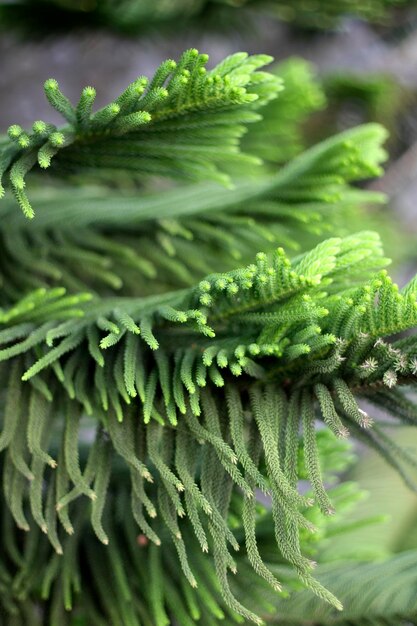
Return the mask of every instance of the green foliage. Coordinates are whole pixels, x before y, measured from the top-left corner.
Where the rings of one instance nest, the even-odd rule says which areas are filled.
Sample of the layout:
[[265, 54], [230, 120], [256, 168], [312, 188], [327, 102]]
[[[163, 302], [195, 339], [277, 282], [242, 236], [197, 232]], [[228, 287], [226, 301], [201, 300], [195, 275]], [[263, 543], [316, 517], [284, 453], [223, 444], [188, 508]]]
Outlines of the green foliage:
[[[238, 487], [250, 502], [256, 486], [270, 495], [277, 543], [284, 558], [293, 565], [301, 580], [319, 596], [341, 609], [337, 600], [311, 576], [311, 561], [300, 553], [299, 529], [313, 530], [310, 522], [299, 510], [311, 502], [297, 492], [298, 418], [302, 414], [307, 473], [323, 513], [333, 511], [322, 481], [314, 435], [314, 405], [318, 407], [325, 423], [337, 436], [346, 437], [348, 429], [377, 449], [407, 477], [400, 462], [416, 463], [408, 453], [399, 451], [380, 429], [366, 430], [371, 421], [358, 406], [355, 397], [390, 387], [404, 379], [411, 383], [415, 376], [415, 339], [388, 345], [380, 339], [416, 325], [417, 313], [413, 283], [402, 296], [384, 273], [369, 279], [375, 270], [385, 264], [378, 239], [370, 232], [344, 239], [330, 239], [291, 263], [280, 249], [270, 257], [262, 253], [249, 267], [206, 277], [196, 288], [142, 299], [114, 299], [83, 304], [84, 296], [66, 296], [61, 292], [35, 292], [3, 313], [0, 360], [16, 364], [5, 371], [7, 392], [3, 442], [12, 475], [26, 477], [6, 500], [18, 526], [28, 529], [23, 504], [28, 494], [33, 521], [45, 532], [50, 533], [40, 487], [45, 480], [49, 483], [47, 501], [56, 502], [59, 519], [69, 534], [74, 528], [68, 517], [68, 504], [83, 494], [92, 499], [91, 524], [98, 538], [107, 545], [109, 538], [101, 522], [110, 476], [101, 477], [100, 468], [109, 470], [109, 460], [89, 460], [83, 473], [78, 461], [77, 430], [73, 422], [84, 412], [98, 419], [96, 440], [88, 458], [99, 448], [103, 429], [108, 433], [113, 453], [123, 458], [131, 470], [133, 515], [145, 536], [158, 545], [162, 541], [142, 514], [135, 516], [136, 506], [145, 507], [151, 519], [157, 512], [177, 546], [183, 571], [191, 586], [196, 586], [177, 519], [188, 515], [203, 551], [209, 549], [201, 515], [212, 539], [217, 576], [222, 583], [224, 602], [247, 619], [258, 620], [229, 593], [226, 570], [235, 568], [227, 543], [239, 547], [223, 518], [229, 506], [222, 490], [217, 501], [215, 495], [221, 474], [229, 492]], [[246, 504], [244, 530], [252, 566], [263, 577], [273, 582], [256, 548], [255, 517]], [[49, 403], [54, 396], [54, 411], [69, 413], [55, 457], [47, 439]], [[188, 440], [200, 441], [202, 458], [191, 468], [187, 461]], [[259, 448], [258, 462], [248, 449], [244, 415], [251, 414], [251, 437]], [[30, 382], [31, 389], [15, 392], [19, 379]], [[186, 347], [180, 347], [180, 337], [187, 338]], [[266, 475], [258, 467], [262, 457]], [[56, 469], [64, 471], [65, 483]]]
[[32, 191], [38, 218], [30, 223], [15, 208], [14, 201], [6, 197], [0, 202], [2, 254], [0, 273], [3, 289], [0, 302], [18, 298], [29, 290], [58, 284], [72, 291], [91, 290], [107, 293], [114, 292], [129, 295], [144, 294], [190, 286], [212, 271], [226, 271], [251, 260], [260, 249], [269, 250], [282, 243], [295, 249], [310, 245], [329, 230], [345, 234], [347, 218], [352, 228], [363, 221], [360, 210], [363, 204], [380, 203], [385, 200], [382, 194], [354, 188], [353, 183], [379, 174], [385, 153], [381, 145], [386, 135], [380, 126], [369, 124], [335, 136], [308, 150], [274, 174], [244, 181], [239, 179], [233, 189], [226, 189], [206, 182], [163, 192], [130, 195], [98, 188], [59, 187], [55, 190]]
[[243, 148], [255, 154], [273, 166], [284, 163], [302, 151], [304, 147], [303, 126], [308, 118], [316, 111], [323, 109], [326, 102], [323, 90], [316, 76], [312, 65], [300, 58], [292, 58], [278, 65], [273, 71], [283, 81], [284, 90], [278, 99], [273, 100], [265, 106], [262, 112], [262, 119], [251, 126], [242, 143]]
[[33, 217], [34, 213], [25, 191], [25, 176], [37, 165], [44, 169], [51, 167], [51, 171], [78, 173], [97, 169], [109, 177], [112, 171], [131, 171], [135, 173], [218, 180], [226, 183], [230, 180], [224, 171], [230, 166], [258, 163], [257, 159], [241, 154], [238, 148], [239, 139], [245, 129], [245, 124], [260, 119], [254, 110], [275, 96], [280, 87], [279, 81], [271, 75], [257, 70], [272, 60], [267, 55], [257, 55], [250, 57], [245, 53], [235, 53], [208, 73], [205, 68], [209, 56], [192, 49], [185, 52], [179, 61], [168, 60], [161, 64], [151, 81], [144, 77], [139, 77], [113, 102], [93, 114], [92, 109], [96, 91], [91, 87], [84, 88], [77, 106], [73, 106], [61, 92], [57, 81], [50, 79], [44, 83], [45, 94], [49, 102], [67, 121], [68, 125], [60, 129], [42, 121], [34, 122], [31, 132], [27, 132], [17, 125], [12, 125], [8, 130], [9, 141], [2, 144], [0, 154], [0, 176], [8, 172], [12, 190], [26, 217]]
[[391, 129], [394, 125], [394, 120], [399, 108], [404, 97], [401, 93], [398, 85], [390, 76], [383, 74], [370, 74], [365, 77], [351, 72], [336, 75], [332, 74], [325, 77], [323, 88], [326, 94], [330, 108], [339, 108], [349, 110], [349, 105], [353, 109], [352, 113], [361, 116], [361, 121], [376, 121]]
[[[305, 586], [335, 609], [343, 609], [340, 600], [312, 574], [321, 538], [350, 529], [325, 517], [361, 497], [349, 483], [329, 490], [328, 470], [344, 468], [340, 460], [348, 433], [375, 449], [414, 488], [407, 468], [417, 465], [413, 455], [399, 446], [361, 407], [361, 399], [388, 409], [398, 423], [416, 424], [416, 409], [408, 394], [415, 387], [417, 372], [417, 279], [400, 291], [389, 278], [379, 236], [372, 232], [330, 238], [290, 259], [276, 243], [296, 243], [301, 229], [307, 239], [337, 228], [338, 217], [355, 215], [365, 202], [381, 202], [381, 195], [356, 188], [353, 184], [381, 173], [386, 132], [373, 123], [333, 137], [294, 158], [276, 173], [243, 178], [246, 164], [260, 161], [239, 151], [239, 141], [249, 121], [259, 124], [247, 141], [253, 154], [261, 128], [260, 116], [281, 88], [281, 80], [258, 70], [270, 58], [237, 53], [206, 73], [206, 56], [190, 50], [177, 63], [164, 62], [149, 85], [139, 78], [113, 103], [93, 114], [94, 89], [86, 88], [74, 108], [51, 80], [45, 85], [49, 101], [69, 122], [59, 130], [37, 121], [30, 135], [14, 125], [1, 145], [4, 170], [27, 217], [33, 214], [24, 191], [24, 175], [31, 172], [37, 217], [29, 223], [7, 195], [1, 204], [0, 415], [4, 507], [0, 522], [6, 539], [0, 566], [1, 601], [18, 626], [41, 604], [47, 623], [62, 625], [78, 619], [95, 624], [166, 626], [173, 620], [186, 625], [204, 617], [205, 623], [256, 623], [275, 610], [276, 595]], [[124, 192], [123, 179], [137, 174], [200, 178], [202, 182], [144, 194]], [[270, 160], [284, 162], [300, 149], [293, 143]], [[305, 107], [295, 110], [288, 136], [294, 138]], [[227, 181], [232, 174], [235, 188], [219, 188], [204, 179]], [[35, 164], [48, 165], [57, 178], [46, 180]], [[286, 69], [295, 86], [306, 68]], [[114, 171], [117, 193], [102, 182]], [[313, 493], [301, 492], [299, 481], [308, 479]], [[68, 171], [78, 174], [70, 181], [58, 180]], [[284, 101], [279, 116], [294, 108]], [[283, 125], [275, 124], [275, 133], [284, 137]], [[258, 504], [262, 492], [269, 507]]]
[[206, 24], [219, 28], [219, 24], [241, 26], [255, 14], [265, 14], [284, 21], [293, 23], [304, 28], [317, 30], [335, 28], [343, 17], [352, 16], [378, 23], [384, 23], [392, 10], [412, 4], [412, 0], [368, 0], [364, 2], [357, 0], [256, 0], [174, 0], [155, 0], [151, 3], [146, 0], [123, 0], [119, 3], [114, 0], [19, 0], [1, 8], [0, 17], [5, 25], [23, 28], [29, 24], [36, 32], [45, 33], [47, 24], [59, 30], [64, 28], [84, 26], [108, 28], [134, 36], [157, 25], [162, 26], [175, 27], [181, 21], [183, 26]]
[[393, 557], [381, 563], [358, 563], [352, 562], [329, 564], [322, 567], [318, 577], [323, 584], [329, 586], [344, 602], [344, 611], [342, 619], [324, 605], [318, 606], [313, 597], [308, 591], [295, 594], [290, 599], [277, 602], [276, 611], [285, 614], [285, 618], [276, 622], [285, 626], [306, 625], [312, 623], [322, 626], [337, 624], [341, 626], [355, 625], [366, 626], [406, 626], [417, 623], [417, 605], [415, 593], [417, 553], [413, 550]]
[[[322, 0], [318, 2], [314, 0], [297, 0], [291, 3], [285, 0], [266, 0], [265, 5], [271, 12], [284, 21], [292, 22], [310, 29], [319, 29], [334, 28], [343, 16], [351, 16], [374, 22], [384, 22], [390, 10], [407, 5], [407, 0], [368, 0], [364, 3], [360, 0]], [[255, 4], [255, 0], [251, 1]]]
[[[163, 542], [163, 548], [156, 547], [137, 527], [132, 517], [126, 514], [130, 498], [126, 485], [127, 477], [124, 470], [115, 482], [110, 481], [111, 505], [114, 515], [105, 515], [106, 530], [110, 540], [108, 547], [97, 543], [86, 522], [89, 513], [86, 501], [74, 501], [74, 534], [58, 538], [55, 533], [55, 550], [35, 524], [25, 537], [14, 526], [12, 518], [6, 508], [2, 518], [2, 584], [1, 603], [11, 623], [20, 626], [26, 624], [29, 615], [33, 624], [49, 623], [53, 625], [127, 623], [134, 624], [168, 624], [172, 618], [184, 625], [198, 621], [214, 625], [219, 619], [228, 626], [243, 620], [225, 604], [219, 583], [213, 575], [211, 562], [200, 549], [189, 522], [179, 520], [181, 532], [198, 586], [193, 588], [178, 576], [176, 545], [160, 522], [152, 516], [153, 522]], [[238, 572], [230, 582], [234, 594], [241, 600], [250, 598], [258, 613], [265, 615], [273, 614], [277, 593], [267, 582], [258, 578], [255, 585], [250, 561], [253, 545], [244, 546], [243, 537], [248, 528], [248, 500], [236, 491], [231, 498], [229, 522], [242, 549], [234, 555]], [[346, 516], [346, 509], [355, 508], [362, 495], [357, 486], [336, 484], [331, 487], [331, 496], [342, 513], [325, 519], [314, 506], [304, 512], [318, 527], [314, 536], [307, 532], [300, 537], [304, 550], [313, 556], [327, 535], [332, 536], [334, 529]], [[290, 590], [299, 588], [270, 535], [271, 513], [263, 504], [253, 501], [257, 520], [257, 541], [254, 548], [268, 564], [269, 576], [278, 576]], [[330, 479], [330, 471], [347, 467], [350, 462], [349, 445], [336, 441], [327, 433], [321, 432], [317, 440], [321, 460], [326, 464], [326, 482]], [[106, 439], [102, 438], [91, 463], [87, 462], [85, 476], [89, 474], [100, 458], [105, 458]], [[192, 467], [197, 457], [185, 436], [186, 454], [185, 462]], [[48, 498], [48, 521], [50, 534], [56, 515]], [[336, 465], [329, 461], [327, 450], [336, 446], [338, 450]], [[51, 600], [48, 612], [38, 619], [47, 599]], [[139, 505], [136, 509], [136, 518], [145, 521]], [[217, 489], [216, 498], [220, 504], [222, 495]], [[286, 597], [288, 592], [280, 591], [279, 596]], [[85, 446], [79, 455], [84, 459]], [[210, 551], [214, 544], [209, 536]], [[204, 537], [207, 530], [201, 526]], [[36, 577], [30, 574], [36, 569]]]

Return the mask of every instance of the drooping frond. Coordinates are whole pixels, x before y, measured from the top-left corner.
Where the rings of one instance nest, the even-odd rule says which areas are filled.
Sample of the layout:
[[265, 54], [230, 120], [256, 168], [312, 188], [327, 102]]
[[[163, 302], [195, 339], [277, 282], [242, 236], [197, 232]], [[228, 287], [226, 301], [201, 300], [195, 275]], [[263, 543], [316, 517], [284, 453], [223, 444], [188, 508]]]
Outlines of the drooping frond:
[[249, 56], [245, 53], [237, 53], [227, 58], [211, 71], [206, 71], [208, 56], [192, 49], [185, 52], [177, 62], [170, 60], [163, 62], [151, 80], [140, 76], [115, 100], [97, 112], [92, 112], [96, 91], [91, 87], [84, 88], [77, 105], [73, 106], [60, 90], [58, 83], [52, 79], [47, 80], [44, 87], [48, 102], [67, 120], [67, 125], [59, 129], [43, 121], [36, 121], [29, 132], [13, 124], [8, 130], [9, 141], [3, 141], [0, 146], [0, 177], [8, 172], [11, 188], [25, 215], [33, 218], [34, 212], [25, 191], [27, 174], [36, 166], [50, 169], [52, 173], [93, 173], [98, 170], [101, 176], [117, 171], [198, 179], [209, 178], [225, 183], [229, 181], [227, 172], [246, 163], [255, 164], [259, 160], [239, 152], [239, 139], [244, 132], [246, 124], [260, 119], [255, 110], [275, 96], [280, 89], [280, 81], [272, 75], [257, 70], [272, 60], [266, 55]]
[[[303, 509], [313, 502], [297, 490], [299, 429], [303, 429], [307, 473], [320, 508], [328, 515], [333, 509], [322, 479], [314, 433], [315, 410], [335, 436], [344, 437], [350, 432], [376, 449], [408, 479], [403, 464], [415, 464], [414, 457], [396, 447], [377, 424], [369, 431], [371, 420], [358, 405], [356, 396], [369, 395], [402, 383], [415, 384], [416, 337], [388, 343], [383, 339], [417, 326], [415, 280], [400, 293], [383, 271], [375, 274], [385, 263], [378, 238], [371, 232], [342, 239], [332, 238], [291, 262], [281, 249], [270, 255], [259, 253], [254, 264], [226, 273], [209, 275], [194, 288], [145, 298], [119, 298], [83, 303], [85, 296], [67, 296], [61, 292], [35, 292], [1, 314], [0, 352], [7, 395], [3, 421], [2, 443], [9, 469], [19, 485], [6, 500], [19, 527], [26, 529], [25, 503], [28, 498], [32, 517], [57, 548], [55, 534], [51, 534], [46, 505], [57, 507], [58, 517], [67, 532], [72, 533], [71, 502], [84, 495], [91, 500], [91, 525], [102, 544], [111, 540], [106, 529], [105, 506], [112, 466], [121, 456], [131, 473], [132, 513], [143, 534], [157, 545], [162, 539], [151, 523], [156, 514], [175, 543], [182, 569], [191, 586], [197, 584], [179, 525], [182, 517], [188, 517], [203, 552], [211, 550], [226, 604], [249, 620], [259, 620], [236, 600], [229, 586], [227, 572], [236, 570], [231, 549], [240, 547], [226, 521], [235, 489], [244, 495], [244, 536], [253, 569], [274, 585], [274, 576], [260, 558], [255, 541], [253, 502], [257, 488], [270, 496], [276, 541], [284, 560], [291, 564], [303, 583], [338, 609], [341, 604], [311, 574], [313, 563], [301, 552], [300, 533], [314, 529]], [[95, 439], [84, 468], [79, 463], [80, 420], [84, 413], [96, 418]], [[49, 403], [54, 396], [54, 409], [65, 421], [60, 434], [62, 445], [54, 448], [48, 440], [51, 433]], [[194, 446], [195, 460], [188, 452]]]
[[[56, 514], [49, 498], [46, 504], [49, 534], [54, 537], [54, 548], [28, 515], [31, 525], [31, 533], [25, 535], [14, 527], [12, 516], [3, 505], [0, 529], [5, 540], [0, 549], [2, 568], [0, 603], [5, 619], [13, 620], [14, 626], [26, 626], [29, 615], [31, 624], [41, 625], [46, 621], [53, 626], [66, 626], [72, 623], [72, 613], [89, 624], [127, 623], [140, 626], [146, 614], [149, 626], [166, 626], [174, 620], [187, 626], [199, 621], [213, 625], [220, 620], [227, 626], [241, 622], [242, 618], [229, 607], [222, 594], [220, 583], [213, 574], [211, 560], [200, 548], [189, 521], [179, 519], [179, 527], [197, 587], [192, 587], [178, 575], [177, 555], [178, 541], [167, 533], [162, 520], [152, 517], [152, 524], [163, 542], [161, 547], [153, 543], [137, 526], [133, 517], [127, 514], [131, 497], [127, 488], [126, 468], [116, 481], [110, 481], [108, 499], [111, 505], [104, 520], [109, 542], [107, 547], [97, 542], [88, 525], [88, 501], [80, 499], [72, 504], [75, 523], [73, 535], [64, 535], [56, 526]], [[242, 549], [232, 555], [239, 573], [228, 577], [233, 594], [241, 601], [250, 602], [257, 614], [270, 618], [274, 615], [278, 583], [274, 582], [277, 575], [289, 589], [294, 586], [294, 577], [276, 546], [271, 531], [273, 524], [270, 510], [259, 502], [253, 502], [257, 514], [252, 515], [252, 502], [235, 491], [230, 502], [230, 517], [235, 520], [233, 533]], [[309, 508], [305, 514], [319, 526], [316, 535], [304, 534], [301, 538], [303, 551], [314, 554], [335, 525], [341, 523], [346, 513], [327, 518], [320, 516], [315, 508]], [[343, 511], [355, 505], [361, 493], [356, 485], [338, 485], [331, 488], [331, 497]], [[201, 523], [198, 510], [192, 498], [185, 496], [191, 523], [198, 527], [205, 546], [213, 550], [213, 540], [206, 526]], [[175, 454], [184, 469], [193, 467], [197, 458], [195, 447], [189, 445], [189, 440], [184, 434]], [[102, 437], [92, 460], [87, 462], [85, 477], [90, 476], [95, 463], [101, 465], [108, 460], [108, 442]], [[321, 460], [328, 445], [336, 445], [332, 438], [317, 437]], [[338, 466], [348, 465], [348, 450], [339, 444]], [[145, 517], [135, 496], [135, 518], [145, 525]], [[216, 501], [220, 503], [221, 492], [217, 489], [221, 475], [216, 472], [217, 479], [212, 480]], [[253, 577], [252, 563], [257, 563], [259, 577]], [[253, 543], [253, 525], [256, 518], [256, 541]], [[246, 531], [250, 538], [245, 547], [243, 538]], [[48, 600], [52, 610], [45, 612], [45, 604]], [[31, 569], [36, 569], [36, 577], [30, 575]], [[331, 476], [326, 469], [326, 480]], [[228, 484], [221, 480], [222, 488]]]

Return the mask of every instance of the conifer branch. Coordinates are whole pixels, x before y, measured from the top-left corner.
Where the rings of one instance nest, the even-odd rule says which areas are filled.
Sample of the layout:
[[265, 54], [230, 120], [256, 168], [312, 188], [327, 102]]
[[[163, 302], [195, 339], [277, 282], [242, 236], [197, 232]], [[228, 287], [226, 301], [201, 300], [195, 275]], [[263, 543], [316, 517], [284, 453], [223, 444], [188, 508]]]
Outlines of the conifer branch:
[[[342, 604], [312, 573], [312, 534], [325, 523], [317, 512], [337, 515], [337, 494], [328, 491], [315, 420], [323, 420], [333, 441], [351, 434], [379, 452], [413, 488], [406, 466], [416, 467], [414, 456], [400, 449], [359, 405], [363, 397], [402, 423], [416, 424], [417, 414], [404, 385], [415, 389], [417, 372], [417, 279], [400, 291], [389, 278], [379, 237], [367, 231], [343, 238], [333, 237], [291, 260], [275, 242], [293, 243], [301, 223], [307, 234], [321, 234], [330, 223], [329, 210], [354, 211], [360, 203], [382, 201], [382, 196], [354, 188], [353, 183], [381, 173], [386, 132], [372, 123], [336, 136], [299, 155], [276, 173], [237, 183], [236, 189], [224, 190], [206, 182], [157, 194], [123, 198], [98, 186], [75, 191], [68, 184], [33, 193], [39, 217], [29, 225], [7, 198], [1, 204], [0, 384], [5, 397], [0, 410], [4, 513], [7, 553], [19, 572], [14, 580], [0, 562], [0, 599], [11, 612], [34, 593], [32, 580], [38, 564], [43, 597], [52, 599], [54, 618], [61, 626], [73, 604], [72, 589], [78, 590], [77, 557], [88, 563], [88, 590], [95, 589], [82, 604], [89, 621], [99, 623], [94, 597], [108, 622], [140, 625], [144, 615], [151, 626], [166, 626], [172, 618], [185, 626], [207, 613], [230, 624], [239, 617], [260, 624], [266, 605], [248, 601], [233, 574], [256, 577], [262, 595], [276, 592], [295, 576], [318, 597], [340, 611]], [[234, 54], [206, 73], [207, 57], [191, 49], [177, 62], [163, 62], [150, 83], [140, 77], [113, 102], [94, 114], [95, 89], [86, 86], [74, 107], [51, 79], [44, 85], [49, 102], [68, 122], [62, 129], [37, 121], [30, 134], [14, 124], [1, 144], [0, 163], [27, 218], [34, 215], [25, 192], [25, 176], [47, 166], [58, 176], [70, 172], [108, 176], [111, 171], [181, 176], [227, 182], [237, 163], [242, 178], [245, 164], [259, 161], [240, 152], [239, 142], [247, 123], [259, 120], [258, 108], [276, 97], [281, 81], [259, 70], [270, 58]], [[153, 580], [137, 574], [138, 546], [145, 548]], [[258, 488], [271, 500], [269, 512], [257, 503]], [[29, 540], [15, 544], [12, 519]], [[308, 477], [313, 493], [301, 494], [297, 482]], [[256, 154], [256, 131], [247, 143]], [[177, 585], [179, 567], [184, 575]]]
[[[111, 290], [124, 294], [153, 293], [161, 288], [175, 288], [192, 285], [209, 272], [228, 270], [251, 260], [259, 249], [267, 250], [285, 241], [288, 247], [296, 247], [302, 233], [306, 244], [328, 230], [333, 220], [335, 230], [342, 214], [349, 214], [354, 224], [356, 211], [364, 204], [383, 202], [383, 195], [354, 188], [352, 183], [378, 173], [385, 154], [381, 147], [386, 132], [377, 125], [365, 125], [338, 135], [301, 155], [275, 174], [241, 182], [231, 190], [205, 183], [163, 192], [129, 197], [101, 190], [47, 190], [51, 198], [34, 191], [33, 197], [38, 210], [37, 219], [29, 223], [15, 208], [11, 200], [4, 199], [0, 205], [2, 220], [0, 235], [4, 248], [0, 262], [4, 288], [3, 299], [15, 298], [16, 292], [56, 284], [65, 285], [70, 291], [91, 290], [99, 292]], [[213, 259], [213, 246], [217, 252]]]
[[2, 144], [0, 155], [0, 177], [8, 173], [12, 190], [26, 217], [34, 218], [34, 212], [25, 191], [25, 176], [37, 165], [58, 174], [88, 172], [103, 170], [109, 175], [113, 171], [122, 170], [136, 173], [192, 178], [210, 178], [228, 184], [227, 170], [230, 164], [258, 163], [257, 159], [239, 152], [239, 140], [245, 129], [246, 124], [260, 119], [255, 110], [276, 95], [280, 88], [280, 81], [274, 76], [257, 70], [273, 60], [264, 54], [250, 57], [245, 53], [237, 53], [226, 59], [210, 72], [206, 71], [208, 56], [192, 49], [185, 52], [177, 63], [171, 59], [162, 63], [151, 81], [144, 77], [138, 78], [114, 101], [95, 113], [91, 113], [96, 91], [91, 87], [85, 87], [75, 108], [65, 96], [54, 79], [47, 80], [44, 87], [48, 101], [69, 123], [60, 129], [42, 121], [35, 122], [30, 133], [13, 124], [8, 131], [9, 141]]
[[[271, 583], [272, 579], [253, 541], [253, 514], [249, 508], [257, 484], [270, 494], [277, 543], [284, 558], [292, 564], [301, 580], [319, 596], [340, 609], [340, 603], [311, 576], [311, 561], [301, 553], [299, 530], [314, 530], [302, 509], [313, 502], [297, 492], [298, 408], [301, 400], [308, 471], [319, 503], [327, 514], [333, 510], [322, 485], [312, 430], [313, 408], [339, 437], [350, 431], [376, 449], [407, 478], [403, 465], [414, 461], [392, 445], [381, 430], [366, 434], [371, 420], [362, 412], [352, 391], [362, 380], [367, 385], [381, 381], [389, 391], [403, 374], [415, 381], [416, 339], [388, 343], [381, 337], [417, 326], [417, 308], [414, 281], [400, 293], [384, 273], [372, 278], [383, 258], [378, 237], [368, 232], [343, 239], [332, 238], [291, 262], [281, 249], [269, 256], [260, 252], [251, 266], [222, 274], [209, 275], [194, 288], [152, 297], [85, 302], [85, 295], [67, 297], [63, 291], [34, 293], [2, 314], [0, 361], [13, 364], [6, 405], [11, 406], [19, 377], [30, 384], [19, 402], [17, 430], [25, 439], [12, 439], [10, 418], [5, 414], [3, 440], [15, 472], [31, 481], [29, 489], [21, 482], [9, 507], [18, 525], [28, 528], [22, 513], [27, 492], [33, 517], [42, 531], [49, 533], [40, 486], [49, 464], [48, 488], [57, 494], [56, 506], [68, 532], [74, 524], [63, 516], [70, 503], [84, 494], [93, 500], [91, 523], [101, 543], [110, 541], [103, 516], [110, 478], [110, 455], [122, 456], [132, 473], [133, 515], [147, 539], [159, 544], [159, 535], [144, 517], [143, 508], [163, 521], [175, 544], [184, 573], [193, 587], [196, 582], [178, 521], [188, 514], [202, 550], [209, 550], [208, 535], [213, 539], [214, 557], [226, 604], [251, 620], [257, 619], [232, 597], [225, 575], [236, 566], [227, 546], [239, 547], [224, 518], [229, 506], [223, 497], [218, 500], [219, 471], [228, 490], [240, 489], [246, 497], [245, 534], [253, 568]], [[97, 419], [97, 449], [104, 458], [81, 471], [73, 435], [66, 434], [63, 452], [53, 453], [48, 444], [47, 402], [54, 396], [54, 412], [64, 411], [68, 393], [72, 417], [85, 413]], [[256, 459], [246, 445], [241, 425], [230, 426], [240, 406], [251, 415], [251, 435], [267, 468], [268, 484], [260, 477]], [[190, 465], [185, 469], [181, 448], [184, 436], [200, 444], [201, 476]], [[57, 466], [66, 472], [66, 488], [59, 487]], [[239, 401], [231, 401], [232, 388]], [[29, 408], [43, 406], [42, 413]], [[50, 542], [58, 547], [54, 533]]]

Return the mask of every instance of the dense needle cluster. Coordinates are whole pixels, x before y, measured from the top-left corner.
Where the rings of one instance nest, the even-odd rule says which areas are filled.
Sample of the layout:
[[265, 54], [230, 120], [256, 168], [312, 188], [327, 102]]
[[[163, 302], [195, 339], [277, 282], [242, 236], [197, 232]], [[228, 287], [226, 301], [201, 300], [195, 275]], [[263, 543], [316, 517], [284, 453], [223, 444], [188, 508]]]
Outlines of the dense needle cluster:
[[[51, 79], [45, 83], [46, 98], [69, 122], [61, 129], [36, 121], [30, 133], [13, 125], [1, 144], [0, 160], [8, 192], [1, 202], [0, 301], [1, 448], [4, 501], [1, 525], [6, 537], [0, 569], [3, 607], [19, 625], [42, 597], [50, 624], [71, 624], [71, 608], [94, 624], [169, 626], [172, 617], [185, 626], [207, 614], [204, 624], [250, 621], [257, 623], [275, 607], [269, 600], [245, 599], [245, 581], [257, 576], [253, 594], [280, 593], [295, 573], [305, 586], [338, 610], [342, 603], [313, 575], [314, 563], [308, 553], [309, 535], [327, 524], [319, 516], [333, 514], [338, 507], [324, 481], [317, 421], [322, 421], [334, 440], [352, 435], [379, 452], [412, 485], [406, 468], [417, 464], [412, 454], [400, 449], [360, 400], [386, 408], [397, 421], [416, 425], [417, 409], [409, 394], [417, 378], [417, 338], [411, 332], [417, 325], [417, 280], [400, 289], [389, 279], [379, 237], [370, 231], [329, 238], [297, 256], [287, 256], [279, 242], [293, 247], [296, 233], [303, 230], [309, 243], [334, 225], [332, 213], [349, 214], [365, 202], [381, 202], [381, 195], [354, 188], [353, 183], [380, 173], [385, 131], [372, 123], [336, 136], [298, 155], [274, 174], [240, 150], [240, 139], [251, 122], [256, 130], [244, 140], [252, 153], [262, 133], [262, 107], [280, 95], [282, 80], [260, 70], [269, 58], [235, 54], [207, 73], [207, 56], [190, 49], [178, 61], [163, 62], [151, 81], [139, 77], [112, 104], [92, 113], [95, 91], [87, 86], [74, 108]], [[150, 174], [204, 180], [161, 192], [151, 191]], [[129, 577], [146, 557], [150, 573], [140, 592]], [[86, 560], [82, 584], [95, 587], [94, 593], [80, 595], [81, 565]], [[125, 175], [135, 177], [136, 189], [123, 192]], [[207, 178], [235, 184], [230, 190], [205, 182]], [[298, 482], [307, 477], [312, 493], [301, 493]], [[259, 173], [242, 180], [247, 163]], [[26, 193], [26, 180], [32, 182], [31, 204]], [[46, 190], [42, 169], [51, 168]], [[258, 502], [260, 492], [268, 499], [267, 508]], [[12, 519], [27, 536], [26, 540], [14, 529]], [[70, 175], [86, 184], [75, 188]], [[117, 189], [105, 187], [110, 178]]]

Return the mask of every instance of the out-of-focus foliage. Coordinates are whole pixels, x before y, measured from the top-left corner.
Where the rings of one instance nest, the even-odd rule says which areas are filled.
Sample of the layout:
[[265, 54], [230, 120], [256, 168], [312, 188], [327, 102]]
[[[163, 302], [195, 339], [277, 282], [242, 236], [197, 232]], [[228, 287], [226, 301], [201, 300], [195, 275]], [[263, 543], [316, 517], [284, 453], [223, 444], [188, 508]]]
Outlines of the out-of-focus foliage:
[[345, 71], [325, 75], [322, 79], [322, 87], [326, 97], [326, 110], [314, 117], [314, 127], [311, 131], [315, 137], [324, 133], [332, 133], [364, 123], [372, 121], [384, 125], [390, 133], [389, 142], [390, 148], [396, 151], [398, 150], [400, 117], [411, 101], [411, 94], [399, 85], [392, 76], [381, 74], [362, 74]]
[[343, 17], [354, 17], [379, 23], [386, 21], [391, 12], [413, 3], [413, 0], [322, 0], [157, 0], [146, 0], [17, 0], [12, 2], [3, 2], [0, 11], [0, 24], [22, 28], [27, 32], [45, 32], [52, 27], [62, 30], [74, 27], [104, 27], [131, 35], [136, 35], [149, 28], [165, 25], [178, 28], [178, 20], [182, 21], [184, 26], [192, 24], [196, 26], [204, 23], [206, 28], [233, 27], [245, 27], [245, 23], [258, 15], [263, 15], [299, 25], [304, 28], [321, 30], [336, 27]]
[[262, 158], [265, 163], [269, 164], [271, 170], [275, 170], [277, 165], [281, 165], [288, 161], [304, 149], [306, 141], [304, 126], [314, 113], [325, 108], [326, 98], [321, 82], [315, 71], [313, 65], [299, 58], [292, 58], [276, 66], [273, 73], [282, 80], [284, 91], [275, 99], [266, 104], [262, 111], [262, 120], [251, 125], [242, 141], [243, 149]]
[[[336, 27], [341, 17], [354, 17], [375, 22], [384, 22], [388, 17], [391, 11], [409, 4], [413, 5], [415, 1], [398, 0], [296, 0], [292, 2], [287, 0], [265, 0], [264, 4], [271, 12], [281, 19], [290, 22], [312, 29], [323, 29]], [[249, 5], [257, 6], [257, 0], [252, 0]]]
[[293, 595], [290, 600], [281, 600], [276, 607], [277, 613], [284, 616], [274, 623], [284, 626], [307, 626], [311, 624], [318, 626], [408, 626], [417, 624], [417, 599], [415, 591], [417, 583], [417, 550], [413, 550], [392, 557], [384, 562], [364, 563], [352, 561], [329, 564], [322, 567], [318, 578], [335, 591], [344, 601], [344, 612], [342, 617], [323, 605], [319, 605], [306, 591]]
[[[307, 624], [306, 616], [318, 626], [329, 626], [336, 624], [343, 626], [364, 626], [373, 625], [406, 626], [417, 623], [417, 605], [415, 591], [416, 586], [417, 546], [416, 524], [417, 520], [417, 499], [401, 481], [397, 473], [387, 466], [377, 454], [371, 452], [361, 456], [347, 477], [358, 481], [366, 490], [367, 496], [349, 516], [347, 522], [351, 524], [350, 535], [332, 535], [329, 531], [320, 546], [318, 577], [343, 599], [344, 609], [343, 618], [334, 614], [307, 592], [296, 593], [289, 599], [279, 600], [276, 605], [278, 614], [286, 616], [276, 622], [288, 626], [302, 626]], [[405, 427], [397, 430], [392, 424], [391, 435], [393, 441], [414, 450], [417, 442], [414, 429]], [[361, 519], [372, 519], [382, 514], [386, 516], [385, 522], [377, 525], [362, 525]]]

